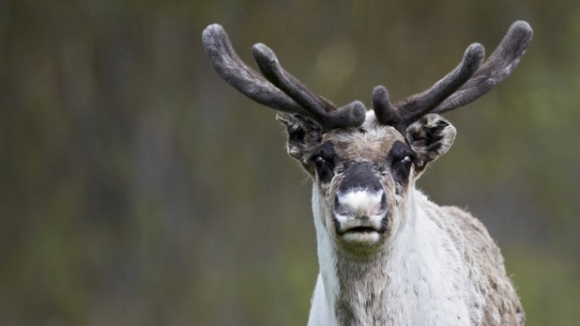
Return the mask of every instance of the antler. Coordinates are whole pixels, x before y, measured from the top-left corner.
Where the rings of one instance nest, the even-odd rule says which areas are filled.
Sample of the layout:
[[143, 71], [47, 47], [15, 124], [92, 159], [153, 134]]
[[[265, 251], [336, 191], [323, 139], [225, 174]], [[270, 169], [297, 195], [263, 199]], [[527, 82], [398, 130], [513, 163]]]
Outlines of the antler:
[[416, 94], [400, 102], [393, 106], [389, 103], [388, 94], [385, 88], [382, 86], [375, 87], [373, 91], [373, 108], [378, 121], [383, 124], [391, 125], [400, 131], [404, 130], [407, 126], [432, 110], [454, 92], [470, 78], [480, 66], [484, 56], [484, 47], [476, 43], [469, 46], [466, 50], [463, 59], [459, 65], [452, 71], [428, 90], [420, 94]]
[[479, 70], [475, 73], [473, 77], [451, 96], [444, 101], [441, 105], [434, 110], [435, 113], [442, 113], [465, 105], [484, 95], [511, 74], [524, 54], [533, 36], [533, 30], [527, 22], [523, 21], [516, 21], [509, 29], [506, 35], [496, 49]]
[[383, 86], [377, 86], [373, 91], [373, 110], [378, 121], [383, 124], [391, 125], [402, 132], [412, 123], [428, 113], [442, 113], [465, 105], [484, 95], [509, 75], [517, 65], [524, 54], [531, 40], [533, 32], [529, 24], [523, 21], [517, 21], [511, 26], [503, 40], [485, 63], [481, 65], [484, 55], [484, 48], [480, 44], [474, 43], [467, 48], [462, 61], [454, 70], [438, 82], [431, 88], [423, 93], [414, 95], [394, 105], [390, 104], [388, 93]]
[[283, 112], [296, 113], [310, 117], [322, 126], [323, 132], [342, 127], [354, 127], [359, 126], [364, 122], [366, 109], [362, 103], [358, 101], [353, 102], [345, 106], [338, 108], [331, 102], [314, 93], [281, 67], [273, 51], [263, 44], [257, 44], [252, 47], [254, 57], [265, 79], [252, 69], [243, 63], [233, 49], [226, 33], [220, 25], [214, 24], [209, 26], [204, 30], [202, 38], [206, 50], [216, 70], [228, 83], [248, 97], [259, 103]]

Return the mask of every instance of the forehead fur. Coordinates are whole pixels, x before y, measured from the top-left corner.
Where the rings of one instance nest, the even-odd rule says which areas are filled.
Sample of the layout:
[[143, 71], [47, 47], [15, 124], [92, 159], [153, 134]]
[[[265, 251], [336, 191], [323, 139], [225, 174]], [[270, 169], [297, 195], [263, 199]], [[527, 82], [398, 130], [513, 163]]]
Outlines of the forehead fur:
[[326, 133], [323, 137], [323, 142], [331, 142], [334, 146], [335, 151], [338, 156], [349, 161], [364, 161], [375, 162], [384, 159], [388, 154], [394, 143], [397, 141], [405, 142], [404, 136], [391, 126], [382, 125], [377, 122], [373, 111], [368, 111], [366, 115], [365, 121], [361, 127], [337, 129]]

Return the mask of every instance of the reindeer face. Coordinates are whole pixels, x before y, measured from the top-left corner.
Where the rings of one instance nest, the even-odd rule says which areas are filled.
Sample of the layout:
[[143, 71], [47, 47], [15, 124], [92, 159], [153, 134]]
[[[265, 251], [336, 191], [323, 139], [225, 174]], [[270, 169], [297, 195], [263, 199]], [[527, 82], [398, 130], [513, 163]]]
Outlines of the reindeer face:
[[408, 128], [404, 136], [392, 126], [386, 126], [377, 122], [373, 112], [370, 110], [365, 121], [359, 128], [350, 128], [336, 129], [324, 134], [312, 123], [299, 115], [279, 114], [277, 118], [288, 127], [288, 153], [298, 160], [315, 181], [320, 210], [321, 223], [335, 241], [348, 249], [362, 249], [367, 250], [380, 247], [399, 227], [402, 223], [406, 195], [428, 162], [432, 161], [448, 150], [455, 138], [455, 128], [440, 116], [434, 114], [426, 116]]
[[315, 180], [322, 206], [326, 208], [326, 214], [322, 214], [323, 222], [326, 228], [335, 240], [349, 247], [373, 247], [382, 244], [392, 231], [393, 221], [402, 202], [402, 195], [408, 188], [413, 162], [416, 157], [400, 133], [391, 127], [382, 127], [367, 129], [363, 127], [350, 131], [333, 132], [325, 135], [323, 143], [315, 149], [309, 158], [309, 164], [314, 164]]

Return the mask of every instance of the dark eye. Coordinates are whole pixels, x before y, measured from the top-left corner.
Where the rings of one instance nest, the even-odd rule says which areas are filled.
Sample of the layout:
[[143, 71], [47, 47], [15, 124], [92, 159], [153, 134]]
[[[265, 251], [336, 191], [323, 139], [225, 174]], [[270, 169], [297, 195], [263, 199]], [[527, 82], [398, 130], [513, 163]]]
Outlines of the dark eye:
[[414, 160], [413, 157], [409, 156], [405, 156], [401, 162], [406, 165], [410, 165], [413, 161]]
[[391, 173], [393, 177], [395, 182], [399, 184], [405, 184], [408, 180], [414, 158], [414, 154], [407, 145], [399, 141], [396, 141], [393, 146], [387, 158], [389, 164], [391, 168]]
[[321, 156], [317, 156], [314, 160], [314, 162], [317, 168], [323, 167], [322, 166], [325, 162], [325, 161]]
[[334, 171], [336, 161], [334, 149], [331, 143], [324, 143], [316, 150], [310, 158], [310, 162], [314, 163], [315, 168], [321, 182], [325, 183], [330, 182], [334, 174], [333, 169]]

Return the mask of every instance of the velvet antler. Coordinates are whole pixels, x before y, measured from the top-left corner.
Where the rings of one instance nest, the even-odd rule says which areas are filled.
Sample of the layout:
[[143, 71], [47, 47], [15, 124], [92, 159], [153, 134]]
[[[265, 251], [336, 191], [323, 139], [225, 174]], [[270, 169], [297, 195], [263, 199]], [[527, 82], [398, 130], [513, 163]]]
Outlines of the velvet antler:
[[209, 26], [204, 30], [202, 38], [206, 50], [212, 62], [215, 69], [228, 83], [248, 97], [259, 103], [277, 110], [290, 113], [297, 113], [311, 118], [321, 125], [323, 132], [342, 127], [354, 127], [359, 126], [364, 122], [366, 109], [361, 102], [356, 101], [339, 108], [329, 101], [317, 95], [300, 82], [281, 67], [273, 51], [263, 44], [257, 44], [252, 48], [254, 57], [265, 79], [252, 69], [243, 63], [233, 49], [226, 33], [220, 25], [214, 24]]
[[484, 48], [480, 44], [474, 43], [468, 47], [460, 64], [450, 73], [425, 92], [414, 95], [394, 105], [390, 103], [387, 90], [382, 86], [376, 86], [372, 93], [373, 107], [376, 118], [380, 123], [393, 126], [398, 130], [402, 132], [412, 123], [428, 113], [442, 113], [467, 104], [484, 95], [510, 74], [519, 62], [531, 40], [533, 32], [529, 24], [523, 21], [517, 21], [511, 26], [503, 40], [487, 61], [481, 65], [484, 55]]

